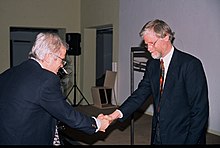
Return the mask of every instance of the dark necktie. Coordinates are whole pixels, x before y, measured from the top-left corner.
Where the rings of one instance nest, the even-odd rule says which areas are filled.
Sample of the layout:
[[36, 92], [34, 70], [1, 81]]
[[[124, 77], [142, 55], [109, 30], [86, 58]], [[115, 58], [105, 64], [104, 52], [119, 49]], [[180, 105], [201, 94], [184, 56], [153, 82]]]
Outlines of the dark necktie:
[[160, 105], [161, 97], [163, 92], [164, 78], [164, 71], [165, 71], [163, 59], [161, 59], [160, 62], [160, 95], [158, 107], [158, 113], [160, 110]]

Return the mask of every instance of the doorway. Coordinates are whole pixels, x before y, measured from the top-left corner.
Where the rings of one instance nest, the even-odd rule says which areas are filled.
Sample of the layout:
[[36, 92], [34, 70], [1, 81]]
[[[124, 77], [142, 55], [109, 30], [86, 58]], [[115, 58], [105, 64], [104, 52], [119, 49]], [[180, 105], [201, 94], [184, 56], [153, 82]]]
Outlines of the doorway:
[[32, 47], [37, 34], [40, 32], [51, 32], [58, 33], [64, 40], [65, 30], [66, 29], [60, 29], [42, 28], [35, 28], [17, 27], [10, 27], [10, 67], [13, 67], [20, 64], [20, 63], [24, 61], [28, 58], [28, 54], [30, 51]]
[[112, 70], [112, 55], [113, 49], [112, 51], [113, 43], [113, 28], [111, 27], [107, 28], [101, 28], [97, 29], [96, 34], [96, 70], [96, 86], [103, 86], [104, 82], [104, 81], [106, 70]]

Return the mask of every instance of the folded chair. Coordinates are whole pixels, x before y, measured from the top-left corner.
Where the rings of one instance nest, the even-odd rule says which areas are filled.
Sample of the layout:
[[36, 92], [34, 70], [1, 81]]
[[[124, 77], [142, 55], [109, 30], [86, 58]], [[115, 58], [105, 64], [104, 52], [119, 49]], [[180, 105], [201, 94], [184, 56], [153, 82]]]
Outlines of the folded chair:
[[[114, 87], [115, 85], [115, 83], [117, 72], [112, 72], [114, 71], [107, 70], [106, 72], [103, 86], [93, 86], [92, 85], [91, 90], [93, 101], [94, 106], [100, 108], [111, 108], [119, 106], [117, 104], [115, 89]], [[116, 105], [112, 105], [111, 102], [110, 103], [108, 97], [107, 93], [109, 89], [111, 92], [111, 97], [110, 101], [113, 97], [114, 98], [115, 104]], [[104, 91], [104, 98], [101, 98], [101, 96], [102, 96], [100, 92], [103, 91]], [[105, 102], [104, 102], [101, 100], [105, 100]]]

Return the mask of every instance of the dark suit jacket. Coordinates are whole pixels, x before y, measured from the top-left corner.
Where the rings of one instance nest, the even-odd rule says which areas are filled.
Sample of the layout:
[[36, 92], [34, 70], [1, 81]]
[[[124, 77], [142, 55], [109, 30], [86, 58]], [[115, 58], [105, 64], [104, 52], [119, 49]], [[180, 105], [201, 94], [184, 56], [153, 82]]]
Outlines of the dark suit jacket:
[[[209, 114], [208, 95], [208, 91], [206, 77], [203, 68], [202, 64], [200, 60], [186, 53], [181, 52], [175, 48], [168, 70], [165, 82], [163, 93], [161, 98], [160, 121], [160, 132], [161, 136], [162, 144], [196, 144], [203, 140], [206, 127]], [[159, 70], [160, 68], [160, 64], [159, 60], [151, 59], [147, 61], [146, 71], [143, 78], [139, 84], [137, 89], [133, 93], [120, 107], [119, 110], [121, 110], [124, 116], [120, 121], [123, 121], [135, 111], [152, 95], [153, 97], [154, 114], [153, 114], [151, 142], [152, 143], [154, 139], [156, 123], [156, 114], [155, 112], [158, 105], [159, 99], [159, 78], [160, 74]]]
[[61, 88], [60, 81], [59, 77], [53, 73], [41, 68], [41, 66], [36, 61], [32, 60], [27, 60], [20, 65], [11, 69], [7, 70], [0, 75], [0, 133], [1, 137], [0, 140], [0, 144], [26, 144], [49, 145], [53, 143], [53, 136], [54, 138], [56, 119], [57, 119], [71, 127], [81, 130], [89, 134], [95, 133], [96, 128], [96, 124], [94, 119], [74, 110], [74, 108], [66, 102], [65, 98], [62, 94]]

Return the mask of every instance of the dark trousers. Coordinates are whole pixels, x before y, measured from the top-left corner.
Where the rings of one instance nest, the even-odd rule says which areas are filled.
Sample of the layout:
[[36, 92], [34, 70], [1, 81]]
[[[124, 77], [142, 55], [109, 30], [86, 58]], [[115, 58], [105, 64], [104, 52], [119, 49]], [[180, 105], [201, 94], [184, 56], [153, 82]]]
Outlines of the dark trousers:
[[[162, 143], [160, 135], [160, 128], [159, 119], [159, 115], [157, 118], [156, 130], [154, 139], [153, 144], [154, 145], [161, 145]], [[206, 136], [207, 128], [205, 128], [201, 136], [200, 137], [200, 138], [197, 144], [200, 145], [205, 145], [206, 143]]]

